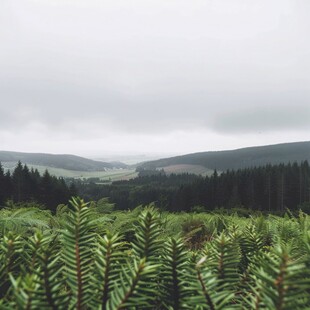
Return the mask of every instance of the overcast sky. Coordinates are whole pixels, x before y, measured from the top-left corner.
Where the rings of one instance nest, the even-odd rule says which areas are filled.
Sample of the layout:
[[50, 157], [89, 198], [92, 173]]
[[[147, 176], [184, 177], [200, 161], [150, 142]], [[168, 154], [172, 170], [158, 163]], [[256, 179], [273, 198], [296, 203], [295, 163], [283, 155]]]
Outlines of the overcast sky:
[[176, 154], [296, 141], [310, 140], [310, 0], [90, 0], [0, 0], [0, 149], [5, 150], [33, 152], [70, 153], [85, 156], [100, 156], [108, 154], [130, 154], [159, 153]]

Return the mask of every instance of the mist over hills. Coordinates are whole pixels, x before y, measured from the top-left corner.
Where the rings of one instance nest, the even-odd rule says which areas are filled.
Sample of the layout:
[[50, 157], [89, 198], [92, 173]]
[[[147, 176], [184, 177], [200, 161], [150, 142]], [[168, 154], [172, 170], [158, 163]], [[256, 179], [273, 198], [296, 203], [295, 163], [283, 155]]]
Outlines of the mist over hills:
[[74, 155], [60, 155], [56, 154], [34, 153], [28, 153], [5, 151], [0, 151], [0, 162], [16, 162], [21, 161], [23, 164], [32, 165], [44, 166], [54, 168], [58, 168], [75, 171], [104, 171], [108, 169], [119, 168], [125, 168], [128, 166], [119, 162], [108, 163], [108, 162], [97, 161]]
[[215, 169], [221, 171], [267, 165], [268, 164], [274, 164], [305, 161], [306, 160], [310, 161], [310, 141], [298, 142], [254, 147], [250, 147], [233, 150], [201, 152], [143, 162], [133, 165], [127, 165], [118, 161], [106, 162], [90, 159], [74, 155], [65, 155], [38, 153], [29, 153], [5, 151], [0, 151], [0, 163], [16, 163], [20, 160], [23, 164], [39, 166], [43, 166], [47, 168], [57, 168], [72, 171], [83, 171], [87, 172], [104, 171], [115, 169], [129, 169], [134, 171], [135, 168], [149, 170], [153, 170], [162, 168], [168, 173], [181, 173], [185, 172], [199, 174], [207, 174]]
[[287, 143], [272, 145], [254, 147], [250, 147], [233, 150], [219, 151], [201, 152], [161, 159], [140, 164], [138, 168], [150, 170], [161, 168], [168, 169], [168, 167], [176, 167], [182, 165], [200, 166], [212, 170], [216, 169], [220, 171], [224, 171], [228, 169], [236, 169], [245, 168], [270, 164], [274, 164], [305, 161], [306, 160], [310, 161], [310, 141], [302, 142]]

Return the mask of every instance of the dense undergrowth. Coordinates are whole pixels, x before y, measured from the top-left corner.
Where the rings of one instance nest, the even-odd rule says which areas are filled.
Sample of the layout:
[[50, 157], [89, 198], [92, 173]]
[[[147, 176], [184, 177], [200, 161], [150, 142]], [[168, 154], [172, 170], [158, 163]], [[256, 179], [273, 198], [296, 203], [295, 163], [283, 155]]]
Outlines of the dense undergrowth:
[[81, 199], [73, 198], [69, 206], [59, 206], [55, 215], [37, 208], [8, 208], [0, 210], [0, 309], [190, 309], [310, 309], [310, 217], [301, 212], [297, 215], [287, 213], [284, 217], [255, 215], [244, 217], [233, 214], [182, 213], [176, 214], [158, 211], [152, 206], [126, 211], [110, 212], [108, 205], [87, 204]]

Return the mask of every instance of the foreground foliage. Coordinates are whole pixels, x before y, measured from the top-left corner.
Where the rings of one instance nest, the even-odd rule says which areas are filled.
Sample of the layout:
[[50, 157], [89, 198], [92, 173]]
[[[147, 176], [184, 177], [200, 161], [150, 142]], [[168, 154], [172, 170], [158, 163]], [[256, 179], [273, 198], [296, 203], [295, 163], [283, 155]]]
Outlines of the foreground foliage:
[[[152, 207], [137, 209], [131, 212], [105, 215], [102, 211], [78, 198], [73, 198], [70, 207], [61, 206], [54, 217], [45, 212], [45, 222], [42, 213], [35, 218], [29, 210], [2, 210], [9, 220], [1, 222], [0, 243], [0, 309], [196, 309], [309, 309], [310, 305], [310, 231], [309, 216], [301, 213], [296, 217], [289, 215], [283, 218], [272, 216], [267, 218], [260, 216], [246, 218], [216, 214], [177, 215], [159, 212]], [[24, 211], [26, 218], [14, 227], [14, 217], [20, 219]]]

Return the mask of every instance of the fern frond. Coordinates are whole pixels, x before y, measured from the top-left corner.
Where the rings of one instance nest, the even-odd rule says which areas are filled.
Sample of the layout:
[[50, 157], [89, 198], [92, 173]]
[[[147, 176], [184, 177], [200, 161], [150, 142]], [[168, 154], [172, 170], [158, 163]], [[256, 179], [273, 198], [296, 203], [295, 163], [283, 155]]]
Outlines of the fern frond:
[[191, 298], [191, 304], [196, 305], [196, 309], [202, 309], [215, 310], [226, 309], [231, 304], [234, 297], [234, 291], [227, 289], [219, 288], [219, 281], [206, 264], [206, 257], [203, 257], [196, 265], [196, 282], [192, 285], [195, 292]]
[[0, 228], [1, 228], [0, 232], [3, 235], [10, 231], [13, 231], [17, 233], [21, 234], [29, 230], [33, 231], [37, 228], [42, 229], [50, 227], [48, 221], [52, 218], [50, 212], [45, 210], [41, 210], [36, 208], [19, 208], [17, 209], [4, 209], [0, 211]]
[[0, 299], [4, 297], [7, 293], [10, 286], [10, 282], [9, 275], [11, 273], [15, 275], [20, 271], [20, 263], [22, 262], [21, 258], [21, 254], [23, 251], [23, 242], [20, 236], [12, 234], [11, 232], [1, 238], [0, 242]]
[[196, 309], [227, 309], [234, 308], [236, 288], [238, 287], [240, 276], [238, 272], [238, 268], [240, 257], [240, 250], [237, 243], [228, 236], [222, 233], [209, 243], [208, 243], [203, 253], [204, 256], [200, 259], [196, 265], [196, 279], [192, 284], [192, 288], [195, 292], [191, 298], [192, 305], [196, 305]]
[[196, 283], [194, 284], [195, 294], [191, 299], [193, 304], [195, 304], [202, 309], [227, 309], [227, 307], [232, 307], [235, 302], [235, 294], [240, 278], [238, 271], [238, 266], [240, 258], [240, 250], [237, 243], [223, 233], [222, 233], [207, 245], [202, 257], [196, 265]]
[[248, 226], [244, 228], [245, 229], [239, 231], [238, 237], [234, 239], [238, 244], [240, 248], [241, 253], [241, 257], [239, 267], [240, 273], [244, 273], [247, 269], [252, 258], [261, 250], [262, 250], [265, 244], [265, 237], [261, 233], [257, 231], [254, 225], [248, 225]]
[[218, 286], [223, 288], [227, 287], [231, 289], [239, 282], [240, 276], [238, 272], [238, 268], [240, 259], [240, 249], [237, 242], [234, 241], [228, 236], [222, 233], [206, 246], [204, 253], [206, 257], [206, 264], [208, 265], [208, 269], [215, 275], [218, 282]]
[[22, 310], [38, 309], [42, 309], [44, 307], [39, 300], [35, 297], [35, 293], [39, 286], [36, 280], [36, 276], [27, 274], [23, 277], [19, 277], [16, 279], [10, 274], [10, 278], [13, 288], [13, 292], [15, 308]]
[[39, 285], [36, 295], [39, 299], [41, 299], [43, 304], [50, 309], [56, 310], [57, 309], [66, 309], [68, 301], [68, 296], [62, 291], [64, 286], [63, 271], [63, 265], [61, 259], [60, 251], [60, 247], [58, 241], [57, 235], [44, 235], [38, 232], [35, 239], [37, 240], [36, 245], [39, 241], [40, 247], [36, 253], [38, 262], [37, 267], [34, 272], [37, 276], [37, 280], [36, 280]]
[[152, 208], [147, 208], [146, 210], [142, 211], [139, 217], [138, 222], [135, 227], [135, 239], [132, 244], [134, 254], [140, 259], [144, 258], [148, 261], [153, 260], [157, 260], [157, 255], [161, 248], [162, 243], [158, 238], [161, 232], [160, 222], [160, 218], [158, 212]]
[[91, 275], [90, 271], [93, 258], [94, 237], [92, 221], [90, 223], [90, 211], [86, 203], [82, 199], [76, 198], [72, 198], [71, 204], [73, 208], [68, 216], [66, 225], [62, 235], [63, 257], [65, 264], [65, 270], [64, 270], [67, 283], [71, 290], [71, 294], [72, 298], [70, 304], [78, 309], [83, 309], [89, 303], [92, 298], [91, 289]]
[[163, 306], [167, 309], [188, 309], [188, 299], [191, 293], [189, 286], [190, 277], [189, 258], [188, 252], [185, 249], [184, 242], [180, 239], [169, 238], [169, 240], [165, 242], [163, 256], [162, 260], [161, 277], [161, 287], [163, 300], [162, 302]]
[[121, 271], [121, 267], [125, 261], [123, 249], [124, 242], [121, 241], [121, 237], [116, 234], [114, 235], [109, 233], [103, 237], [99, 237], [98, 241], [99, 245], [97, 251], [96, 250], [95, 267], [96, 269], [93, 278], [94, 288], [94, 292], [98, 291], [96, 300], [97, 304], [101, 304], [101, 309], [106, 309], [107, 305], [110, 295], [118, 276]]
[[[303, 258], [297, 257], [293, 254], [294, 250], [292, 244], [282, 244], [278, 243], [270, 253], [264, 253], [260, 262], [254, 271], [255, 279], [258, 279], [256, 289], [260, 291], [262, 296], [262, 302], [268, 309], [287, 310], [296, 308], [299, 309], [308, 309], [310, 300], [309, 295], [307, 291], [310, 285], [309, 271], [305, 267], [305, 263], [308, 257]], [[252, 296], [256, 296], [255, 292]]]
[[117, 286], [115, 286], [108, 304], [107, 309], [110, 310], [114, 310], [127, 309], [132, 307], [135, 309], [148, 309], [152, 308], [156, 299], [157, 291], [153, 288], [149, 287], [149, 280], [155, 277], [158, 270], [159, 265], [151, 265], [146, 262], [145, 257], [139, 261], [134, 260], [134, 264], [133, 268], [128, 265], [126, 269], [124, 267], [119, 280]]

